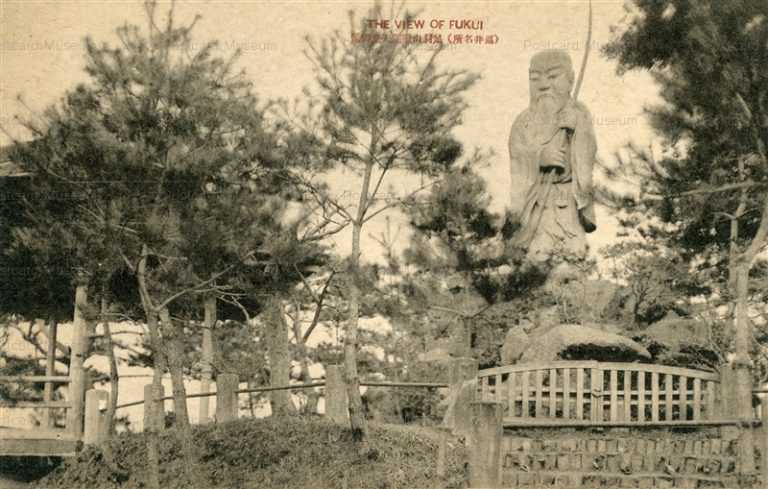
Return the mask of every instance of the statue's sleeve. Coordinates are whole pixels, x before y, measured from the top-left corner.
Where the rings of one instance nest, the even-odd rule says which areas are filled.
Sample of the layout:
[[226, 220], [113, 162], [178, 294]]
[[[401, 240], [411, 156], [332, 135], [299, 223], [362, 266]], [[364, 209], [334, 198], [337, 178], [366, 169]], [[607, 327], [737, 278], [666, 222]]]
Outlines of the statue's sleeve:
[[526, 205], [527, 195], [535, 183], [538, 175], [538, 161], [539, 149], [527, 143], [525, 139], [525, 123], [527, 119], [526, 112], [522, 112], [516, 119], [511, 129], [508, 143], [510, 162], [511, 189], [510, 196], [510, 210], [515, 215], [521, 215]]
[[588, 231], [595, 228], [595, 218], [593, 204], [593, 167], [596, 160], [597, 144], [591, 114], [583, 104], [577, 102], [577, 121], [573, 136], [571, 159], [574, 188], [574, 195], [577, 205]]

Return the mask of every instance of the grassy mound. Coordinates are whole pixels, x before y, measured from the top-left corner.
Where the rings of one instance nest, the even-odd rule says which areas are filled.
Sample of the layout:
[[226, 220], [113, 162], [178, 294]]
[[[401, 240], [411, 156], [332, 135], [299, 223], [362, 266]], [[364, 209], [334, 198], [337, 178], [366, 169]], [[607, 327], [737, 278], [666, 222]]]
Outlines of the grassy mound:
[[[193, 434], [199, 460], [194, 468], [196, 487], [203, 489], [225, 488], [262, 489], [315, 489], [338, 488], [361, 489], [434, 488], [437, 482], [436, 471], [438, 436], [434, 430], [416, 427], [391, 425], [370, 425], [369, 452], [360, 456], [349, 429], [334, 424], [322, 418], [291, 418], [287, 419], [245, 419], [225, 424], [196, 427]], [[136, 489], [145, 487], [146, 455], [145, 441], [141, 434], [123, 434], [112, 441], [115, 462], [119, 470], [112, 470], [99, 449], [87, 448], [77, 458], [68, 460], [32, 487], [40, 488], [111, 488]], [[165, 489], [190, 489], [182, 483], [183, 466], [179, 447], [172, 432], [164, 432], [161, 441], [161, 486]], [[462, 487], [464, 451], [451, 439], [446, 456], [447, 475], [439, 487], [456, 488]]]

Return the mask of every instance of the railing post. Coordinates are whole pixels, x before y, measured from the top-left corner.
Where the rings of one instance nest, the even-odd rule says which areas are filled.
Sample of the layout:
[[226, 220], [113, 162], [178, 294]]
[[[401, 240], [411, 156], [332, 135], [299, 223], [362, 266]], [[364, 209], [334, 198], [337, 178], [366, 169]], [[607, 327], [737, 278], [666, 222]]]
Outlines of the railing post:
[[144, 417], [143, 415], [144, 430], [162, 431], [165, 427], [165, 418], [164, 401], [160, 400], [164, 397], [164, 387], [160, 385], [160, 388], [156, 393], [151, 383], [144, 386]]
[[[201, 384], [201, 392], [209, 392], [211, 387], [213, 356], [213, 329], [216, 322], [216, 310], [217, 300], [215, 296], [211, 295], [205, 298], [204, 307], [204, 322], [202, 332]], [[209, 422], [209, 409], [210, 397], [203, 397], [199, 399], [199, 409], [198, 420], [199, 424], [205, 424]]]
[[100, 445], [104, 440], [105, 431], [103, 426], [105, 417], [100, 410], [100, 401], [103, 399], [108, 399], [108, 392], [96, 389], [89, 389], [85, 395], [85, 419], [83, 441], [85, 445]]
[[348, 401], [347, 392], [341, 369], [339, 365], [329, 365], [326, 367], [325, 398], [325, 413], [328, 418], [335, 422], [343, 424], [349, 421]]
[[[721, 418], [727, 418], [732, 419], [738, 417], [737, 409], [738, 407], [735, 388], [736, 380], [733, 368], [729, 365], [722, 365], [720, 372], [721, 377], [720, 382], [720, 393], [719, 414]], [[720, 436], [727, 440], [732, 440], [738, 438], [739, 434], [739, 427], [730, 425], [721, 427], [720, 432]]]
[[503, 413], [502, 404], [495, 402], [473, 402], [471, 406], [472, 418], [472, 429], [469, 434], [469, 489], [495, 489], [500, 487], [501, 461], [501, 444], [503, 433], [502, 417]]
[[476, 359], [467, 357], [458, 357], [450, 360], [448, 364], [448, 382], [450, 386], [448, 394], [448, 407], [443, 420], [443, 426], [455, 435], [466, 437], [471, 430], [471, 404], [475, 399], [475, 392], [478, 373], [478, 363]]
[[76, 439], [80, 439], [83, 433], [84, 396], [85, 390], [85, 371], [83, 366], [87, 352], [87, 324], [81, 310], [81, 305], [87, 302], [87, 289], [85, 284], [78, 284], [76, 289], [70, 367], [70, 382], [68, 388], [71, 405], [67, 414], [67, 429]]
[[[56, 351], [57, 322], [52, 319], [50, 324], [47, 328], [47, 337], [48, 339], [46, 355], [46, 376], [55, 376]], [[45, 408], [42, 414], [41, 426], [45, 428], [52, 428], [56, 425], [51, 409]], [[53, 382], [46, 382], [44, 385], [44, 401], [49, 402], [53, 400], [53, 394], [55, 390], [55, 386]]]
[[604, 378], [603, 370], [601, 368], [593, 367], [590, 374], [590, 418], [592, 422], [599, 422], [603, 420], [604, 410], [604, 400], [603, 396]]
[[478, 363], [476, 359], [468, 357], [460, 357], [456, 358], [452, 358], [449, 362], [448, 371], [448, 382], [451, 386], [450, 389], [459, 389], [464, 381], [475, 379], [478, 373]]
[[217, 423], [232, 421], [238, 419], [238, 401], [237, 392], [239, 384], [239, 376], [236, 374], [219, 374], [216, 380], [217, 389], [216, 396], [216, 419]]
[[761, 400], [761, 414], [762, 424], [761, 428], [762, 448], [761, 470], [763, 487], [768, 486], [768, 397], [763, 397]]

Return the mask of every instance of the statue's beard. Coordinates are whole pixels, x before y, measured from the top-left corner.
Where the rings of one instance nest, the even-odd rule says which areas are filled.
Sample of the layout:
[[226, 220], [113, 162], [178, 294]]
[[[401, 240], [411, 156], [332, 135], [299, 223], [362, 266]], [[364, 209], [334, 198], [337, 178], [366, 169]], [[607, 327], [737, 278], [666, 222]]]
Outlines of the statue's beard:
[[563, 106], [565, 101], [562, 97], [551, 93], [539, 95], [536, 99], [534, 105], [534, 112], [544, 117], [554, 117]]
[[553, 136], [557, 129], [557, 114], [562, 109], [568, 99], [558, 94], [550, 93], [539, 95], [533, 100], [530, 107], [536, 139], [543, 143]]

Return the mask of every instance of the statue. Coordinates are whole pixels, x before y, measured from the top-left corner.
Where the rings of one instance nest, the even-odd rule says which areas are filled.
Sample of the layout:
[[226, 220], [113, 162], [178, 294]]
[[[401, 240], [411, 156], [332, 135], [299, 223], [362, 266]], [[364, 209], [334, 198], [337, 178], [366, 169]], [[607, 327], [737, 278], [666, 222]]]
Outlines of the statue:
[[530, 64], [530, 106], [518, 115], [512, 127], [509, 139], [510, 171], [512, 180], [511, 211], [518, 217], [521, 226], [511, 240], [512, 245], [526, 249], [529, 257], [539, 261], [554, 255], [584, 257], [587, 251], [586, 234], [596, 230], [592, 191], [592, 171], [597, 149], [591, 115], [585, 106], [571, 97], [574, 81], [574, 72], [570, 56], [563, 50], [545, 50], [534, 55]]

